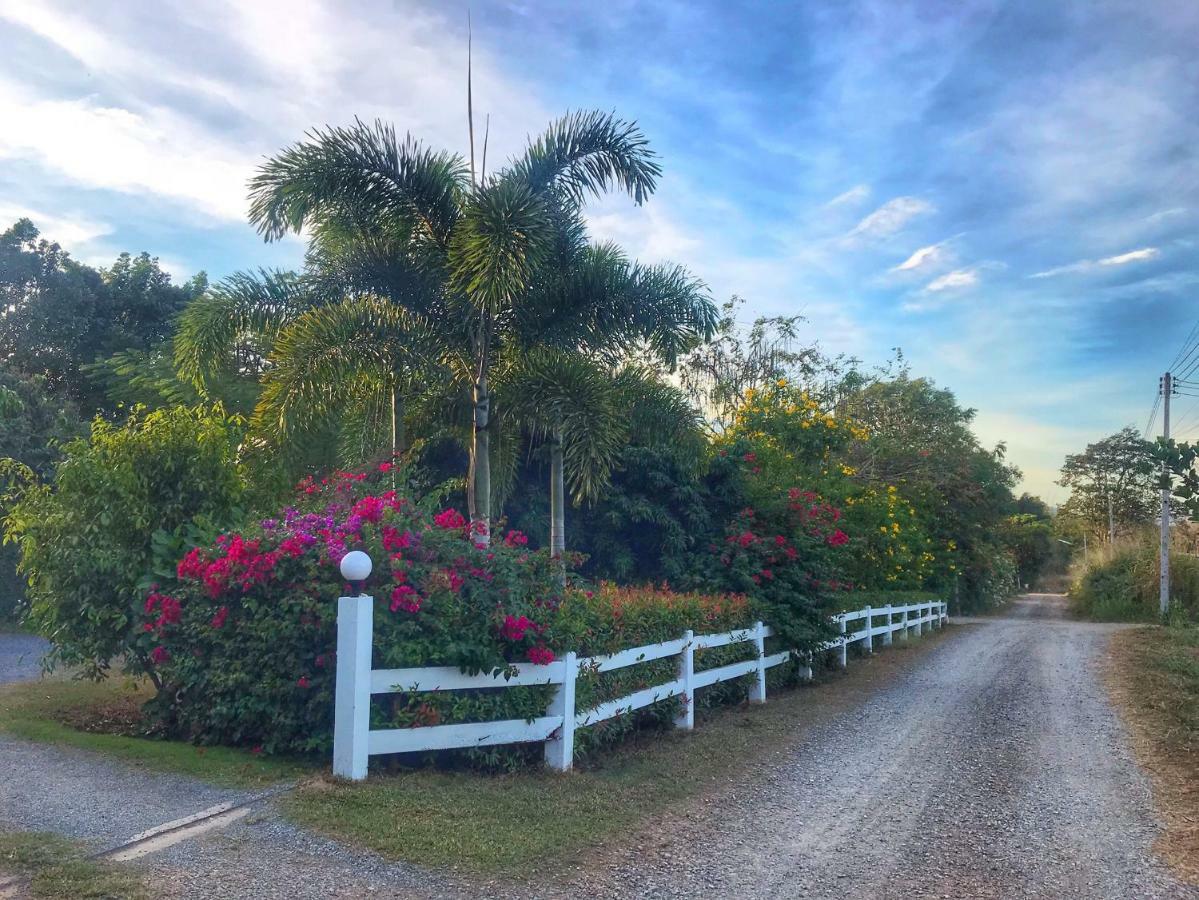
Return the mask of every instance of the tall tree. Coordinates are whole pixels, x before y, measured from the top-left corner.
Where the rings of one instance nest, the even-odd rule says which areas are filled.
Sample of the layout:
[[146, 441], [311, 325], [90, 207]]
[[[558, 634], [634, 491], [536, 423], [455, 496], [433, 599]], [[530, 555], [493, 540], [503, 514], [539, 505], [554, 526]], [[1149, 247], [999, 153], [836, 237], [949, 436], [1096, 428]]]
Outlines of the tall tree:
[[121, 351], [145, 351], [160, 345], [171, 331], [176, 314], [207, 285], [202, 274], [182, 286], [176, 286], [154, 258], [144, 253], [134, 257], [123, 253], [110, 268], [98, 270], [76, 261], [57, 244], [40, 239], [37, 229], [28, 219], [22, 219], [0, 235], [0, 359], [13, 373], [44, 378], [47, 388], [78, 403], [85, 412], [107, 408], [104, 391], [88, 377], [87, 366]]
[[1071, 490], [1070, 496], [1059, 512], [1062, 517], [1079, 521], [1093, 537], [1112, 540], [1118, 535], [1153, 521], [1160, 505], [1156, 469], [1150, 465], [1151, 445], [1142, 439], [1136, 428], [1128, 426], [1113, 435], [1088, 445], [1083, 452], [1066, 456], [1058, 484]]
[[579, 112], [558, 120], [503, 170], [475, 180], [458, 155], [427, 150], [410, 137], [399, 142], [392, 128], [381, 123], [320, 130], [267, 162], [252, 183], [251, 219], [268, 240], [307, 227], [313, 235], [313, 258], [325, 261], [327, 271], [340, 266], [354, 290], [374, 292], [400, 305], [422, 331], [442, 340], [441, 361], [459, 377], [469, 379], [472, 411], [468, 497], [473, 529], [480, 544], [488, 542], [493, 494], [490, 445], [493, 432], [492, 368], [536, 318], [531, 301], [564, 233], [578, 230], [579, 210], [586, 199], [618, 188], [640, 204], [653, 192], [660, 170], [638, 126], [601, 112]]

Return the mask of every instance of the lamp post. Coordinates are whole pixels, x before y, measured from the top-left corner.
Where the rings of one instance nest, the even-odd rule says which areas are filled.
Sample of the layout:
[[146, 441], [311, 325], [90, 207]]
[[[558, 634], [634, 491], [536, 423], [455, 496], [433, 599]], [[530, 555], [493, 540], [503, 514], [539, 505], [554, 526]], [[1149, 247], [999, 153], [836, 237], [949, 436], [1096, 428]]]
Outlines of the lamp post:
[[369, 555], [362, 551], [355, 550], [345, 554], [340, 563], [340, 571], [343, 577], [350, 584], [351, 590], [359, 596], [363, 594], [364, 583], [372, 571], [373, 563]]

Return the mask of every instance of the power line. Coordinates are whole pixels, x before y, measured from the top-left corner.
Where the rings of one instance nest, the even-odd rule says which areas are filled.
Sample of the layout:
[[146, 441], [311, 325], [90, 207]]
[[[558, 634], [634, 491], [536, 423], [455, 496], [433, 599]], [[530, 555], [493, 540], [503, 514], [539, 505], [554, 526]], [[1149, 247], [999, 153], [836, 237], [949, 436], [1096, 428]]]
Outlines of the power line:
[[1161, 392], [1160, 389], [1155, 396], [1155, 400], [1145, 427], [1142, 433], [1145, 438], [1149, 437], [1161, 403]]
[[[1178, 369], [1184, 357], [1188, 355], [1187, 348], [1196, 337], [1199, 336], [1199, 320], [1197, 320], [1184, 340], [1180, 349], [1173, 360], [1167, 368], [1167, 370], [1172, 371]], [[1199, 349], [1199, 342], [1197, 342], [1191, 348], [1190, 352], [1194, 352], [1195, 349]]]

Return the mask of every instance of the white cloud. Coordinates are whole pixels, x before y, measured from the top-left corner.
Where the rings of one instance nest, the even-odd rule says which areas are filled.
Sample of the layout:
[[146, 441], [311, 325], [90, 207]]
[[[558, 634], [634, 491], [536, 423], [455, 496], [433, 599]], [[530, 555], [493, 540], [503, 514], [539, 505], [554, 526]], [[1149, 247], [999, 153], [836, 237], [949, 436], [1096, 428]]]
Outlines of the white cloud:
[[829, 209], [845, 206], [857, 205], [868, 198], [871, 194], [871, 190], [869, 186], [865, 184], [859, 184], [842, 193], [826, 203], [824, 208]]
[[87, 244], [98, 238], [112, 233], [113, 227], [105, 223], [98, 222], [83, 214], [57, 215], [19, 205], [0, 203], [0, 230], [7, 228], [18, 219], [29, 218], [38, 229], [42, 238], [58, 243], [69, 250], [78, 246]]
[[863, 239], [878, 239], [888, 237], [900, 231], [908, 222], [917, 217], [934, 211], [934, 207], [928, 202], [913, 196], [901, 196], [888, 201], [865, 217], [846, 235], [846, 240]]
[[1104, 266], [1112, 266], [1123, 265], [1132, 262], [1142, 261], [1156, 258], [1159, 254], [1158, 248], [1144, 248], [1117, 255], [1100, 259], [1097, 265]]
[[969, 287], [979, 283], [979, 273], [977, 268], [966, 268], [951, 271], [940, 276], [927, 284], [924, 289], [927, 292], [938, 292]]
[[1095, 260], [1082, 260], [1036, 273], [1028, 277], [1038, 279], [1047, 278], [1065, 274], [1089, 272], [1099, 267], [1108, 267], [1125, 265], [1130, 263], [1146, 261], [1157, 258], [1160, 254], [1159, 250], [1153, 247], [1149, 247]]
[[914, 252], [902, 263], [894, 267], [892, 271], [901, 272], [928, 269], [943, 263], [949, 255], [944, 241], [940, 243], [921, 247]]

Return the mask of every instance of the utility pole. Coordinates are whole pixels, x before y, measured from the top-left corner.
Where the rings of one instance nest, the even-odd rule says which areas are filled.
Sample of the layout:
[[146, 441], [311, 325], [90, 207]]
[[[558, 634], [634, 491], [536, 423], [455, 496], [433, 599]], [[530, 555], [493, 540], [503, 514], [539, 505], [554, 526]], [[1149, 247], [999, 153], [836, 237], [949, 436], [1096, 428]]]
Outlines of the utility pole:
[[[1165, 618], [1169, 611], [1169, 590], [1170, 586], [1169, 571], [1170, 527], [1170, 500], [1171, 490], [1166, 480], [1169, 476], [1164, 463], [1162, 470], [1163, 484], [1161, 495], [1159, 604], [1161, 617]], [[1163, 440], [1169, 441], [1170, 415], [1170, 401], [1173, 390], [1173, 380], [1170, 372], [1166, 372], [1162, 379], [1163, 413]]]

